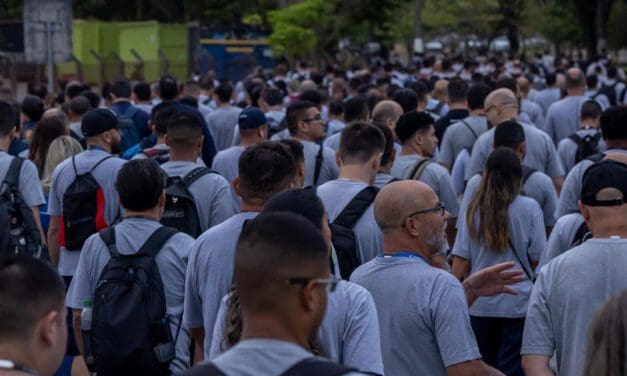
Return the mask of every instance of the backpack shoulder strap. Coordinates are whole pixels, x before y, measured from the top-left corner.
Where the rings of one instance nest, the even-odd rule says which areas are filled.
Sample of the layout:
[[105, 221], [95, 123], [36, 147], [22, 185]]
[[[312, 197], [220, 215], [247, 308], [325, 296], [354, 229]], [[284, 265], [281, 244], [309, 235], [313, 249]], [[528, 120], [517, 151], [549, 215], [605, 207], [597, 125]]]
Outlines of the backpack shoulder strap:
[[[104, 158], [103, 158], [99, 161], [90, 169], [89, 169], [88, 173], [90, 173], [94, 171], [101, 163], [108, 159], [112, 158], [114, 156], [110, 155]], [[76, 173], [76, 166], [74, 165], [75, 171]], [[74, 159], [73, 158], [73, 163], [74, 163]]]
[[164, 155], [169, 153], [169, 150], [153, 148], [148, 148], [150, 149], [145, 149], [141, 152], [149, 158], [154, 158], [159, 156]]
[[332, 223], [348, 228], [353, 228], [357, 222], [374, 200], [379, 190], [373, 186], [368, 186], [362, 190], [353, 198], [336, 218]]
[[523, 165], [523, 169], [522, 182], [523, 186], [529, 178], [533, 173], [537, 171], [537, 170], [527, 166]]
[[181, 180], [185, 187], [189, 187], [192, 184], [198, 179], [203, 176], [210, 173], [213, 173], [213, 171], [205, 167], [197, 167], [185, 175]]
[[571, 248], [577, 246], [581, 244], [591, 236], [590, 231], [588, 226], [586, 222], [584, 221], [578, 228], [572, 241], [570, 246]]
[[579, 145], [583, 140], [578, 134], [574, 133], [568, 136], [568, 138], [574, 142]]
[[478, 135], [476, 133], [472, 128], [465, 120], [466, 119], [462, 119], [461, 121], [473, 135], [476, 141], [478, 139]]
[[327, 360], [310, 357], [298, 362], [281, 374], [281, 376], [314, 376], [318, 375], [333, 376], [340, 376], [357, 370], [345, 367]]
[[4, 182], [10, 189], [19, 187], [19, 177], [22, 165], [23, 165], [24, 159], [18, 157], [14, 157], [11, 161], [7, 172], [5, 177]]
[[404, 180], [402, 179], [400, 179], [398, 178], [394, 177], [385, 185], [400, 181]]
[[162, 226], [154, 232], [142, 246], [136, 254], [147, 255], [155, 258], [157, 254], [168, 240], [179, 231], [175, 229], [167, 226]]
[[119, 253], [116, 245], [115, 226], [111, 226], [99, 232], [99, 235], [101, 239], [105, 244], [110, 254], [111, 258], [118, 258], [120, 254]]
[[323, 152], [325, 147], [321, 144], [318, 151], [316, 157], [314, 175], [313, 185], [317, 185], [321, 170], [324, 157]]
[[414, 180], [418, 180], [421, 175], [426, 167], [430, 162], [428, 158], [423, 158], [415, 163], [413, 168], [411, 174], [407, 177]]
[[587, 158], [586, 159], [595, 163], [599, 162], [605, 158], [606, 154], [602, 152], [595, 154], [590, 156]]

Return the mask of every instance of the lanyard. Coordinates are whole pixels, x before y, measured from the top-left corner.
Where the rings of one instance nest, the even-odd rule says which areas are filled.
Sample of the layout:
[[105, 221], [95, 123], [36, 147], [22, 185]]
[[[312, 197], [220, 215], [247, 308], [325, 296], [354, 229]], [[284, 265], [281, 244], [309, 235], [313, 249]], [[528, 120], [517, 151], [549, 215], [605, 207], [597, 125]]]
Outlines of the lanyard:
[[16, 363], [12, 361], [3, 359], [0, 359], [0, 370], [13, 370], [18, 371], [36, 376], [40, 375], [39, 374], [36, 370], [26, 366], [19, 364]]
[[380, 252], [379, 257], [388, 258], [392, 257], [403, 258], [417, 258], [422, 259], [427, 264], [427, 260], [422, 256], [415, 253], [409, 252], [399, 252], [401, 253], [387, 254], [381, 253]]
[[97, 150], [107, 152], [105, 149], [97, 145], [89, 145], [88, 148], [88, 150]]

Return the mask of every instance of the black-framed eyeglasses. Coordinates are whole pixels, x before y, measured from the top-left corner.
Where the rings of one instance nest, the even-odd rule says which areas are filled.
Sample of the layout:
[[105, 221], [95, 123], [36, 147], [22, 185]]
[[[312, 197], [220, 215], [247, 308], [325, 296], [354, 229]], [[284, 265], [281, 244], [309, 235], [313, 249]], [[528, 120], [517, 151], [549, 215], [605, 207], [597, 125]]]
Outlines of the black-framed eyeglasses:
[[328, 278], [290, 278], [286, 280], [289, 285], [305, 285], [312, 281], [313, 281], [317, 284], [321, 284], [326, 286], [328, 292], [332, 292], [336, 290], [337, 285], [342, 279], [332, 276]]
[[318, 115], [312, 118], [304, 119], [303, 120], [303, 121], [309, 123], [314, 121], [322, 123], [323, 121], [323, 119], [321, 115]]
[[444, 215], [446, 209], [444, 204], [442, 203], [444, 202], [438, 202], [435, 207], [427, 209], [420, 210], [413, 213], [407, 216], [407, 218], [409, 218], [419, 214], [423, 214], [428, 213], [435, 212], [439, 211], [440, 216]]

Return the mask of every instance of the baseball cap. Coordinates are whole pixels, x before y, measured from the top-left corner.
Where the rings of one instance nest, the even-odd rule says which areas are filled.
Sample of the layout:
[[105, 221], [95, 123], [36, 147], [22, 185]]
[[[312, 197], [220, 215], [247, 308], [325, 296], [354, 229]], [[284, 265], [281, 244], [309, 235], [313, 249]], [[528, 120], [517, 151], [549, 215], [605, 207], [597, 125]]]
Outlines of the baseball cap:
[[118, 128], [118, 119], [112, 111], [105, 109], [94, 109], [86, 112], [81, 121], [81, 131], [85, 137], [89, 137], [100, 134], [111, 129]]
[[241, 111], [238, 121], [240, 129], [252, 129], [257, 128], [263, 125], [267, 124], [267, 119], [263, 112], [259, 109], [255, 107], [249, 107]]
[[[627, 199], [627, 165], [623, 163], [612, 160], [604, 160], [590, 166], [584, 173], [582, 183], [581, 200], [583, 204], [590, 206], [619, 206], [625, 204]], [[616, 189], [622, 193], [622, 197], [608, 200], [601, 200], [597, 198], [599, 192], [607, 188], [612, 188]]]

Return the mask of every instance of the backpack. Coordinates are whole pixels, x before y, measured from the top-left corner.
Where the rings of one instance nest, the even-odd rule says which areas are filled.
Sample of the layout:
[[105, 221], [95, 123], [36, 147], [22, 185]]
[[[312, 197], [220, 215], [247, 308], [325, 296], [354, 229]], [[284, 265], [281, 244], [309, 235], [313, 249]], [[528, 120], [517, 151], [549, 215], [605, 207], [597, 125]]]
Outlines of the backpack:
[[216, 173], [204, 167], [197, 167], [183, 177], [177, 176], [169, 177], [166, 186], [166, 200], [164, 212], [161, 218], [161, 224], [174, 228], [195, 238], [202, 233], [202, 228], [195, 200], [188, 188], [199, 178], [209, 173]]
[[[168, 368], [175, 355], [175, 339], [172, 338], [163, 285], [155, 257], [163, 246], [177, 231], [167, 227], [161, 227], [155, 231], [135, 254], [119, 254], [115, 242], [115, 226], [102, 231], [99, 235], [107, 247], [111, 257], [99, 276], [94, 294], [93, 315], [90, 343], [96, 371], [98, 375], [170, 375]], [[179, 320], [176, 337], [178, 337], [181, 324]]]
[[59, 244], [64, 246], [67, 250], [80, 250], [87, 238], [91, 235], [108, 226], [104, 217], [104, 193], [92, 174], [96, 167], [106, 160], [113, 157], [109, 155], [99, 161], [89, 170], [85, 173], [79, 175], [75, 163], [75, 157], [72, 157], [72, 163], [76, 177], [64, 193], [63, 198], [63, 215], [62, 219], [63, 223], [59, 237]]
[[324, 158], [323, 152], [324, 150], [324, 146], [320, 144], [319, 149], [319, 150], [316, 156], [315, 166], [314, 173], [313, 186], [317, 186]]
[[[333, 362], [315, 357], [310, 357], [298, 362], [278, 376], [338, 376], [345, 375], [349, 373], [356, 372], [356, 370], [345, 366], [333, 363]], [[212, 363], [205, 363], [191, 369], [182, 374], [185, 376], [225, 376], [227, 375]]]
[[584, 220], [583, 222], [578, 228], [576, 232], [570, 245], [570, 249], [580, 245], [592, 237], [592, 234], [586, 222]]
[[136, 106], [130, 105], [128, 109], [123, 113], [118, 113], [111, 109], [117, 117], [119, 122], [118, 126], [121, 133], [121, 150], [124, 151], [129, 148], [136, 145], [140, 142], [140, 136], [138, 131], [134, 123], [133, 118], [139, 110]]
[[603, 84], [601, 88], [599, 89], [598, 94], [603, 94], [607, 97], [609, 101], [611, 106], [615, 106], [617, 103], [617, 99], [616, 92], [615, 88], [618, 83], [618, 81], [617, 80], [614, 84], [610, 85]]
[[567, 137], [574, 142], [577, 146], [577, 150], [575, 156], [575, 164], [599, 152], [598, 144], [601, 138], [601, 134], [598, 132], [593, 135], [587, 135], [582, 137], [575, 133]]
[[148, 158], [154, 160], [160, 165], [169, 161], [169, 150], [159, 149], [161, 148], [156, 148], [151, 148], [145, 149], [141, 152]]
[[602, 152], [600, 152], [595, 154], [594, 154], [586, 158], [585, 159], [590, 161], [594, 163], [600, 162], [601, 161], [606, 157], [606, 153]]
[[33, 213], [31, 209], [24, 200], [19, 190], [19, 176], [24, 159], [15, 156], [11, 161], [2, 186], [6, 185], [6, 189], [0, 196], [0, 228], [4, 229], [0, 233], [0, 256], [23, 255], [39, 258], [47, 258], [47, 253], [43, 252], [41, 235], [37, 227]]
[[356, 223], [363, 215], [368, 208], [373, 202], [378, 192], [378, 188], [372, 186], [368, 186], [359, 192], [346, 206], [330, 225], [332, 237], [332, 243], [336, 251], [341, 277], [345, 279], [349, 278], [351, 274], [361, 263], [357, 250], [357, 244], [355, 235], [353, 229]]

